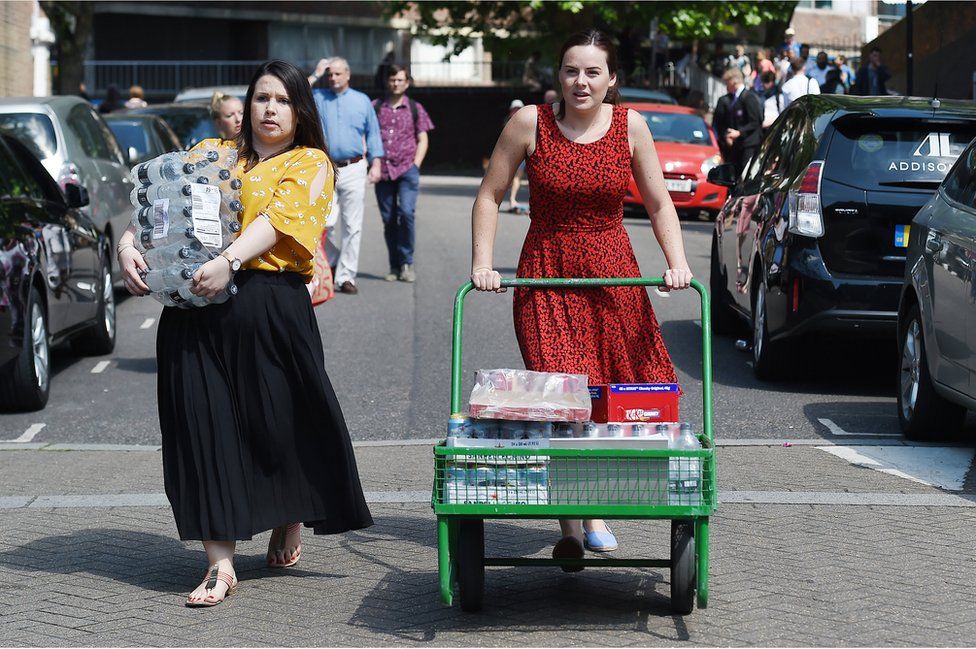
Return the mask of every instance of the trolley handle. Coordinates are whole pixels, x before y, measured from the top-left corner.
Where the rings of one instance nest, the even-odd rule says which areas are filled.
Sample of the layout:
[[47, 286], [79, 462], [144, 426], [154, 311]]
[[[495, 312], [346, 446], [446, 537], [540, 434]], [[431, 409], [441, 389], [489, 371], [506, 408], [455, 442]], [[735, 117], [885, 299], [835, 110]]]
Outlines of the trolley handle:
[[[708, 440], [713, 442], [712, 423], [712, 372], [710, 298], [703, 284], [695, 279], [691, 279], [691, 287], [699, 293], [701, 304], [703, 403], [703, 431]], [[501, 287], [568, 288], [622, 286], [665, 286], [664, 278], [635, 277], [633, 278], [517, 278], [501, 280]], [[451, 414], [461, 412], [461, 382], [463, 305], [465, 296], [475, 287], [472, 282], [468, 281], [458, 289], [455, 299], [454, 310], [452, 359]]]

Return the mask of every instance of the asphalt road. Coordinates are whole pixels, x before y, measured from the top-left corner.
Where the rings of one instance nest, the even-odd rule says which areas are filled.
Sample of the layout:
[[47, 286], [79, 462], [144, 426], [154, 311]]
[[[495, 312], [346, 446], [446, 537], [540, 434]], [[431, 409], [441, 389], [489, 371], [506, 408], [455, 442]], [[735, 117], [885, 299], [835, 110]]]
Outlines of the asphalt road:
[[[316, 309], [327, 360], [327, 369], [339, 395], [352, 436], [360, 440], [431, 438], [442, 434], [448, 414], [452, 307], [455, 290], [466, 280], [469, 261], [469, 213], [476, 186], [470, 179], [446, 179], [425, 183], [419, 202], [415, 285], [382, 281], [387, 269], [381, 224], [371, 191], [368, 195], [357, 296], [340, 295]], [[854, 344], [816, 342], [796, 361], [794, 381], [762, 384], [752, 376], [750, 354], [735, 350], [734, 338], [716, 337], [713, 345], [715, 429], [718, 438], [848, 439], [841, 432], [860, 437], [899, 435], [894, 401], [895, 351], [893, 340]], [[0, 440], [16, 439], [35, 430], [34, 442], [159, 444], [155, 404], [155, 332], [161, 307], [154, 300], [120, 296], [116, 353], [102, 358], [78, 358], [65, 349], [55, 350], [50, 404], [41, 412], [0, 415]], [[469, 390], [474, 369], [481, 367], [519, 367], [521, 362], [512, 327], [511, 294], [470, 294], [465, 315], [464, 363], [465, 393]], [[686, 395], [682, 402], [683, 417], [701, 426], [701, 346], [700, 309], [697, 293], [689, 291], [666, 298], [650, 294]], [[496, 266], [504, 275], [512, 277], [529, 220], [523, 216], [501, 214], [497, 239]], [[663, 257], [647, 220], [627, 219], [627, 226], [644, 275], [660, 274], [664, 268]], [[683, 236], [694, 275], [707, 284], [710, 223], [683, 221]]]

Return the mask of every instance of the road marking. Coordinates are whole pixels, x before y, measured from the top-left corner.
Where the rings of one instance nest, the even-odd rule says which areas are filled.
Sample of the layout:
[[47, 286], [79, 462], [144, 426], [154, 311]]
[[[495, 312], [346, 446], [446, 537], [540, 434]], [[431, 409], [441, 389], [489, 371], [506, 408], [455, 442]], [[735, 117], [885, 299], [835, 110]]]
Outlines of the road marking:
[[[976, 508], [976, 496], [938, 493], [906, 493], [754, 491], [730, 491], [719, 493], [718, 501], [723, 504], [779, 505], [860, 506], [932, 507]], [[169, 501], [164, 493], [134, 493], [128, 494], [46, 495], [32, 496], [0, 496], [0, 509], [101, 508], [134, 507], [169, 507]], [[368, 504], [429, 504], [431, 497], [430, 490], [368, 491], [363, 493]]]
[[961, 491], [964, 485], [965, 477], [971, 466], [976, 452], [972, 448], [956, 447], [920, 447], [910, 448], [895, 446], [860, 446], [856, 449], [847, 446], [816, 447], [855, 465], [864, 467], [919, 483], [952, 491]]
[[20, 437], [12, 440], [0, 440], [0, 443], [19, 444], [26, 444], [31, 442], [34, 438], [46, 425], [45, 423], [35, 423], [30, 425]]
[[144, 322], [140, 325], [140, 329], [148, 329], [152, 327], [155, 321], [155, 318], [146, 318]]
[[853, 436], [876, 437], [900, 437], [902, 433], [889, 433], [877, 432], [873, 433], [869, 432], [850, 432], [846, 431], [829, 419], [825, 418], [818, 418], [818, 422], [824, 425], [833, 435], [840, 436]]
[[110, 361], [100, 361], [92, 368], [91, 373], [102, 373], [110, 365]]

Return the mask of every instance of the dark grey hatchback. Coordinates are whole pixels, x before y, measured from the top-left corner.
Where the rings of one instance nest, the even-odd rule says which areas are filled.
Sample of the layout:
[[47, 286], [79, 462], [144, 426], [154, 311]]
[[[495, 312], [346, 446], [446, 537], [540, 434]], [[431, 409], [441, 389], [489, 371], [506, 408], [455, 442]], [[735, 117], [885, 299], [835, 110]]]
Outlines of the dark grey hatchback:
[[976, 290], [974, 272], [976, 265], [976, 144], [975, 140], [963, 152], [936, 193], [919, 211], [913, 220], [909, 234], [905, 279], [898, 314], [899, 373], [898, 414], [903, 431], [908, 437], [921, 438], [951, 434], [961, 427], [968, 409], [976, 409]]

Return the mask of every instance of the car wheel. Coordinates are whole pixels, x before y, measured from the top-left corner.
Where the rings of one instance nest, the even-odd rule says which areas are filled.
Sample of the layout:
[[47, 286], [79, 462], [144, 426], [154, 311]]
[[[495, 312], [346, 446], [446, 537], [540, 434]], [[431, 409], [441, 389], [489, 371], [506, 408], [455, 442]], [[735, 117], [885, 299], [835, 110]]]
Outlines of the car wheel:
[[900, 354], [897, 401], [899, 420], [902, 430], [907, 437], [914, 439], [929, 439], [953, 434], [961, 428], [966, 415], [966, 408], [945, 399], [935, 391], [929, 370], [919, 309], [917, 305], [913, 305], [899, 327], [899, 346]]
[[773, 341], [769, 340], [767, 305], [766, 297], [767, 291], [764, 279], [758, 286], [753, 298], [752, 312], [753, 336], [753, 367], [755, 376], [761, 380], [773, 380], [786, 378], [790, 349], [790, 344], [785, 341]]
[[96, 319], [91, 328], [72, 341], [72, 348], [78, 353], [85, 355], [104, 355], [109, 354], [114, 350], [116, 335], [116, 305], [110, 264], [106, 258], [103, 262], [101, 291]]
[[33, 286], [30, 290], [24, 318], [22, 347], [18, 356], [12, 363], [12, 372], [5, 369], [0, 373], [0, 408], [7, 410], [12, 409], [30, 411], [42, 409], [46, 405], [49, 395], [50, 367], [50, 352], [46, 314], [40, 294]]
[[743, 328], [741, 322], [732, 309], [727, 289], [726, 275], [719, 263], [717, 237], [713, 232], [711, 254], [711, 265], [709, 281], [710, 305], [710, 310], [712, 330], [715, 334], [731, 334], [739, 332]]

